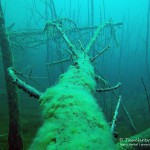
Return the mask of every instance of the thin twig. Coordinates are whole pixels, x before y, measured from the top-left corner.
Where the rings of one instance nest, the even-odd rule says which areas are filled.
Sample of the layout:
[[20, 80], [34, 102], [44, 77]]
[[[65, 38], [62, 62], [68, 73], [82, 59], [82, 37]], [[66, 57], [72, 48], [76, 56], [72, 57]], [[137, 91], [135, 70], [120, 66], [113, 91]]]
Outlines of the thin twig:
[[106, 85], [110, 84], [102, 77], [97, 75], [95, 77], [96, 80], [101, 81]]
[[47, 79], [49, 77], [37, 77], [39, 76], [35, 77], [37, 79]]
[[84, 48], [80, 40], [78, 40], [78, 42], [80, 46], [80, 47], [84, 52]]
[[28, 68], [23, 69], [20, 73], [21, 73], [29, 69], [30, 68], [32, 67], [30, 66], [26, 67]]
[[29, 79], [31, 78], [32, 70], [33, 72], [33, 67], [32, 67], [29, 74], [28, 79], [26, 82], [28, 83]]
[[72, 55], [71, 51], [70, 51], [66, 49], [64, 50], [69, 53], [71, 55]]
[[68, 61], [72, 58], [70, 57], [71, 58], [63, 59], [63, 60], [50, 63], [46, 63], [47, 66], [54, 65]]
[[149, 110], [150, 112], [150, 101], [146, 87], [145, 83], [144, 82], [143, 78], [141, 78], [143, 86], [144, 86], [144, 88], [146, 95], [148, 104]]
[[128, 118], [130, 123], [133, 130], [137, 133], [137, 130], [135, 126], [131, 117], [129, 113], [123, 104], [122, 102], [121, 104]]
[[90, 60], [92, 63], [94, 61], [107, 50], [111, 47], [109, 46], [106, 47], [98, 53], [95, 57]]
[[[28, 69], [29, 67], [30, 69], [30, 66], [28, 67], [24, 70], [20, 72], [16, 70], [14, 70], [14, 73], [20, 76], [28, 79], [29, 81], [29, 79], [36, 83], [38, 85], [40, 85], [36, 80], [31, 77], [24, 74], [22, 72]], [[28, 82], [28, 81], [27, 80], [27, 82]]]

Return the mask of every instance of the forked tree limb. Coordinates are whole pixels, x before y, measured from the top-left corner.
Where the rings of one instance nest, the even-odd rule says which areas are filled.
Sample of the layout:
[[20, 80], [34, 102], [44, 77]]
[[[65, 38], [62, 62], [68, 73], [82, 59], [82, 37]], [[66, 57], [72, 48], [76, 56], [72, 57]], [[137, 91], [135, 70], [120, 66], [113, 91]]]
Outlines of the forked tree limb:
[[62, 29], [60, 26], [60, 24], [59, 24], [56, 22], [57, 23], [53, 22], [47, 22], [46, 26], [51, 26], [51, 25], [55, 26], [58, 31], [59, 31], [66, 43], [70, 50], [71, 50], [72, 54], [72, 55], [77, 56], [76, 47], [75, 46], [70, 40], [66, 34]]
[[18, 88], [23, 90], [23, 91], [27, 93], [32, 97], [39, 99], [42, 94], [42, 93], [38, 91], [38, 90], [34, 88], [22, 81], [18, 78], [17, 77], [14, 72], [14, 69], [11, 67], [8, 68], [8, 73], [11, 79], [12, 79], [12, 83], [14, 83]]
[[95, 31], [93, 36], [86, 48], [85, 51], [87, 54], [91, 49], [91, 48], [94, 44], [101, 31], [105, 28], [111, 26], [109, 27], [116, 26], [120, 26], [124, 24], [122, 23], [113, 24], [113, 23], [109, 21], [110, 22], [103, 23], [105, 24], [98, 26], [100, 27], [97, 27], [96, 31]]
[[106, 26], [110, 25], [109, 21], [108, 23], [104, 23], [104, 24], [99, 26], [94, 33], [94, 34], [90, 41], [85, 50], [86, 53], [88, 53], [95, 42], [100, 33]]

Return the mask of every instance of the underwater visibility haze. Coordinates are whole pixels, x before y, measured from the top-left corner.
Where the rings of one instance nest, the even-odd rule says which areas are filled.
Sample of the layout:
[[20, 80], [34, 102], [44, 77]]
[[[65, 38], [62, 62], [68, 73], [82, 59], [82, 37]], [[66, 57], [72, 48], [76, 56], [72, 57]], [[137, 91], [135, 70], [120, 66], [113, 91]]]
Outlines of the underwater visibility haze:
[[150, 149], [150, 0], [82, 0], [0, 0], [0, 150], [87, 150], [141, 150]]

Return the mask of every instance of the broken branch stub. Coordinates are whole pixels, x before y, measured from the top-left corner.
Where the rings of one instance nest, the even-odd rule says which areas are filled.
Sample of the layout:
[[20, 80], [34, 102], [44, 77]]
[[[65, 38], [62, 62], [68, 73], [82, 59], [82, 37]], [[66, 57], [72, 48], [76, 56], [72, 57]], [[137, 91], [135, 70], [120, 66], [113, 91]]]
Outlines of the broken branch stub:
[[14, 69], [11, 67], [8, 68], [8, 73], [11, 79], [12, 79], [12, 83], [14, 83], [18, 88], [23, 90], [23, 91], [27, 93], [32, 97], [39, 99], [42, 94], [42, 93], [38, 91], [38, 90], [34, 88], [22, 81], [18, 78], [17, 77], [14, 72]]

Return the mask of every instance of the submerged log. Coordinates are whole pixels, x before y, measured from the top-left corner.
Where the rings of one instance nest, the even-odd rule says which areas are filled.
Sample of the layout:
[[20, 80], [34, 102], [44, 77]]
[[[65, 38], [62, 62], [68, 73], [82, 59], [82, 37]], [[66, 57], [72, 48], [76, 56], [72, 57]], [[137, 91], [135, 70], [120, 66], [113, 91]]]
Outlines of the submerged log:
[[91, 64], [87, 55], [85, 58], [85, 54], [81, 54], [75, 64], [69, 68], [69, 69], [65, 74], [61, 75], [59, 83], [55, 86], [49, 89], [41, 96], [40, 101], [41, 105], [43, 109], [43, 115], [45, 119], [44, 123], [38, 132], [36, 137], [31, 145], [30, 150], [53, 149], [109, 149], [110, 147], [115, 150], [115, 144], [114, 144], [110, 129], [104, 117], [102, 112], [92, 94], [93, 91], [95, 91], [95, 86], [96, 84], [94, 79], [95, 77], [93, 66]]
[[[66, 44], [70, 50], [69, 52], [73, 61], [73, 65], [70, 66], [67, 72], [61, 75], [58, 83], [54, 86], [49, 88], [44, 94], [40, 93], [36, 98], [39, 98], [39, 102], [43, 110], [44, 122], [38, 131], [36, 136], [31, 145], [29, 149], [32, 150], [58, 149], [59, 150], [65, 149], [70, 150], [74, 150], [79, 149], [83, 150], [88, 149], [92, 150], [109, 149], [116, 149], [111, 130], [104, 117], [101, 109], [98, 105], [93, 95], [93, 92], [96, 92], [96, 83], [95, 79], [96, 77], [92, 63], [89, 53], [92, 47], [100, 33], [105, 27], [112, 26], [112, 22], [108, 22], [97, 28], [94, 34], [86, 48], [77, 48], [70, 40], [63, 29], [61, 27], [63, 19], [61, 19], [56, 21], [47, 23], [45, 32], [48, 32], [49, 28], [52, 27], [56, 29], [60, 34], [63, 38]], [[36, 90], [30, 87], [26, 84], [20, 84], [22, 83], [19, 79], [19, 83], [16, 76], [11, 74], [14, 73], [11, 68], [8, 68], [9, 74], [13, 80], [18, 82], [14, 82], [18, 87], [22, 89], [29, 94], [36, 95]], [[95, 58], [94, 56], [94, 61], [98, 56]]]
[[94, 69], [89, 58], [88, 54], [92, 46], [101, 30], [99, 30], [108, 24], [101, 26], [97, 29], [93, 37], [87, 46], [86, 50], [77, 50], [75, 46], [71, 42], [67, 36], [61, 29], [58, 24], [48, 23], [56, 27], [63, 37], [66, 43], [70, 49], [73, 56], [72, 57], [74, 62], [67, 72], [61, 75], [60, 78], [59, 83], [54, 86], [50, 88], [41, 96], [39, 101], [41, 106], [43, 109], [43, 115], [45, 119], [44, 123], [40, 128], [34, 140], [29, 149], [31, 150], [52, 149], [82, 149], [80, 150], [89, 149], [111, 149], [116, 149], [115, 143], [114, 143], [110, 128], [105, 119], [102, 112], [97, 103], [92, 93], [96, 91], [95, 86], [96, 86]]

